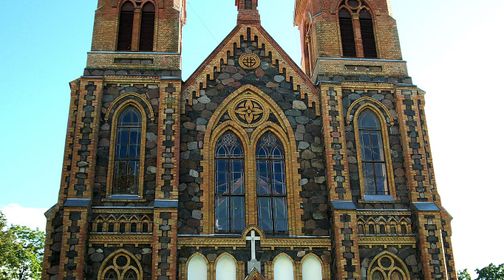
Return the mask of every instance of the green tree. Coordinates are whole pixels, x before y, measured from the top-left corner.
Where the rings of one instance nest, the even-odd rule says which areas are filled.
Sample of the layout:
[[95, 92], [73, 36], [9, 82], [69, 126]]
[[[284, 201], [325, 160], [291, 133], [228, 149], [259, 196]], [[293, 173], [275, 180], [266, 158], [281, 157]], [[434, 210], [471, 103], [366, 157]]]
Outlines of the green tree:
[[20, 279], [18, 280], [36, 279], [40, 279], [41, 275], [44, 244], [44, 240], [45, 236], [43, 232], [22, 226], [8, 226], [4, 215], [0, 211], [0, 279], [4, 280]]
[[472, 279], [467, 269], [462, 270], [464, 271], [458, 271], [458, 280], [470, 280]]
[[504, 264], [499, 265], [497, 266], [492, 263], [492, 264], [488, 265], [488, 266], [481, 269], [476, 269], [477, 275], [478, 273], [478, 278], [475, 279], [478, 280], [504, 280]]

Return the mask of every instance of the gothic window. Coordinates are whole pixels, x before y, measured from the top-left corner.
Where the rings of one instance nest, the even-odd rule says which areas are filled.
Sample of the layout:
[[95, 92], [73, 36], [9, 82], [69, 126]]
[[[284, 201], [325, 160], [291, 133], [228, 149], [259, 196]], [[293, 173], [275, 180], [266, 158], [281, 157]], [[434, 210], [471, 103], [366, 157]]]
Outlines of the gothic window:
[[198, 254], [190, 258], [190, 260], [187, 266], [187, 272], [188, 280], [207, 280], [208, 270], [208, 265], [206, 259], [202, 256]]
[[236, 280], [237, 272], [236, 262], [234, 258], [231, 256], [226, 254], [218, 258], [218, 260], [216, 266], [216, 280]]
[[362, 9], [359, 16], [361, 30], [361, 34], [364, 54], [364, 57], [369, 58], [377, 58], [377, 54], [375, 38], [373, 23], [372, 17], [370, 13], [367, 9]]
[[292, 261], [286, 254], [282, 254], [275, 258], [273, 265], [274, 267], [274, 279], [277, 280], [294, 280], [294, 266]]
[[360, 113], [358, 120], [359, 140], [360, 142], [362, 173], [364, 183], [365, 195], [389, 195], [387, 176], [387, 170], [384, 149], [382, 130], [380, 121], [377, 115], [369, 109], [366, 109]]
[[121, 113], [118, 119], [117, 126], [114, 161], [114, 172], [112, 194], [129, 195], [139, 195], [139, 189], [140, 158], [142, 121], [140, 112], [132, 106], [128, 106]]
[[241, 233], [245, 226], [245, 200], [244, 177], [244, 151], [240, 140], [232, 132], [228, 132], [221, 136], [216, 146], [215, 151], [215, 221], [216, 231], [227, 233]]
[[282, 145], [276, 136], [273, 133], [269, 132], [262, 136], [257, 145], [256, 152], [256, 186], [258, 209], [258, 222], [261, 229], [266, 232], [271, 233], [288, 233], [287, 203], [287, 197], [285, 171], [285, 162], [284, 151]]
[[410, 279], [408, 270], [404, 262], [394, 255], [388, 252], [384, 252], [376, 257], [372, 262], [368, 270], [368, 279], [377, 280], [408, 280]]
[[353, 57], [378, 58], [373, 19], [368, 7], [363, 0], [342, 0], [339, 11], [339, 20], [342, 49], [342, 55], [345, 57]]
[[323, 274], [322, 269], [322, 265], [319, 259], [316, 257], [312, 255], [307, 255], [302, 261], [302, 280], [321, 280], [323, 279], [322, 274]]
[[343, 56], [348, 57], [356, 57], [356, 52], [355, 39], [353, 23], [352, 16], [346, 8], [342, 8], [339, 12], [340, 29], [342, 46], [343, 50]]
[[118, 250], [117, 252], [109, 256], [103, 263], [99, 271], [98, 280], [137, 280], [142, 279], [142, 269], [140, 264], [136, 258], [128, 252], [124, 250]]
[[130, 2], [126, 2], [122, 5], [121, 9], [119, 21], [119, 29], [118, 34], [117, 51], [131, 51], [132, 41], [133, 30], [134, 18], [134, 12], [135, 6]]
[[143, 6], [142, 11], [141, 25], [140, 32], [140, 43], [139, 50], [148, 52], [149, 51], [153, 51], [154, 38], [155, 20], [155, 6], [149, 2]]

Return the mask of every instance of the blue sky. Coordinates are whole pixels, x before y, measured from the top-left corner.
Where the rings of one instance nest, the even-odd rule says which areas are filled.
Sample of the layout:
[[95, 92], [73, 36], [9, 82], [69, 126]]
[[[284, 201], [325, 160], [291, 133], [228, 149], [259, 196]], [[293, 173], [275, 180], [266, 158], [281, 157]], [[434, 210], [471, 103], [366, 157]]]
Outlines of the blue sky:
[[[503, 263], [504, 243], [501, 239], [502, 228], [498, 214], [503, 212], [501, 200], [504, 195], [504, 184], [501, 178], [504, 153], [498, 146], [502, 144], [502, 112], [503, 93], [499, 83], [502, 79], [504, 10], [504, 0], [486, 0], [483, 5], [472, 0], [391, 0], [393, 14], [398, 23], [404, 59], [408, 61], [410, 73], [416, 83], [427, 92], [427, 112], [439, 188], [446, 207], [454, 217], [454, 238], [457, 267], [482, 267], [490, 262]], [[0, 47], [0, 130], [3, 134], [0, 139], [0, 209], [4, 209], [11, 221], [33, 225], [43, 224], [42, 209], [47, 209], [56, 202], [60, 179], [69, 100], [69, 82], [79, 77], [85, 67], [86, 53], [90, 48], [96, 0], [48, 1], [19, 0], [2, 2], [4, 13], [0, 18], [0, 36], [2, 43]], [[188, 0], [188, 20], [184, 29], [183, 54], [183, 76], [188, 77], [236, 24], [236, 12], [233, 0]], [[292, 22], [294, 0], [259, 0], [263, 25], [294, 60], [300, 62], [299, 35]]]

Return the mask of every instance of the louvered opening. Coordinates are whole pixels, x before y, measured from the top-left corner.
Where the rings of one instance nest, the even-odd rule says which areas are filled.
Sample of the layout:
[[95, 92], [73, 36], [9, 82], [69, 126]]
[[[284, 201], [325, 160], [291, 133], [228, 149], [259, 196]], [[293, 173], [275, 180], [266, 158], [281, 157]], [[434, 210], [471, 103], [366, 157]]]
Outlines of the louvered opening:
[[140, 37], [140, 45], [139, 47], [140, 51], [153, 51], [154, 40], [155, 18], [155, 8], [152, 3], [148, 3], [143, 7], [142, 12], [141, 28]]
[[351, 14], [347, 9], [341, 9], [339, 13], [339, 19], [341, 39], [343, 51], [343, 57], [356, 57], [356, 52], [354, 32]]
[[377, 58], [377, 51], [375, 37], [372, 17], [368, 10], [364, 9], [360, 13], [360, 18], [361, 32], [364, 54], [365, 58]]
[[245, 0], [245, 9], [250, 9], [248, 10], [252, 9], [252, 0]]
[[132, 39], [133, 24], [134, 14], [134, 5], [130, 2], [126, 2], [121, 9], [119, 27], [118, 37], [117, 50], [122, 51], [131, 51]]

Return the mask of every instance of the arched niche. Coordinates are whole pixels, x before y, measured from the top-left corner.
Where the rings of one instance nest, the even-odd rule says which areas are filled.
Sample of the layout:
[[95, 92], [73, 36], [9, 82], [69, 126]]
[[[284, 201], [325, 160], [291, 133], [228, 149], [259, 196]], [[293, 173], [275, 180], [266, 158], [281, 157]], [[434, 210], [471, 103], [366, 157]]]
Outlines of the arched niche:
[[217, 259], [216, 264], [216, 280], [236, 280], [237, 278], [237, 266], [235, 258], [228, 254], [223, 254]]
[[187, 272], [188, 280], [207, 280], [208, 278], [208, 263], [205, 257], [199, 254], [194, 254], [189, 260], [187, 266]]
[[322, 264], [319, 258], [312, 254], [305, 256], [302, 261], [302, 280], [322, 280], [323, 278], [323, 269]]
[[280, 254], [280, 255], [276, 257], [273, 263], [274, 269], [274, 280], [294, 280], [294, 266], [293, 262], [291, 258], [285, 254]]

